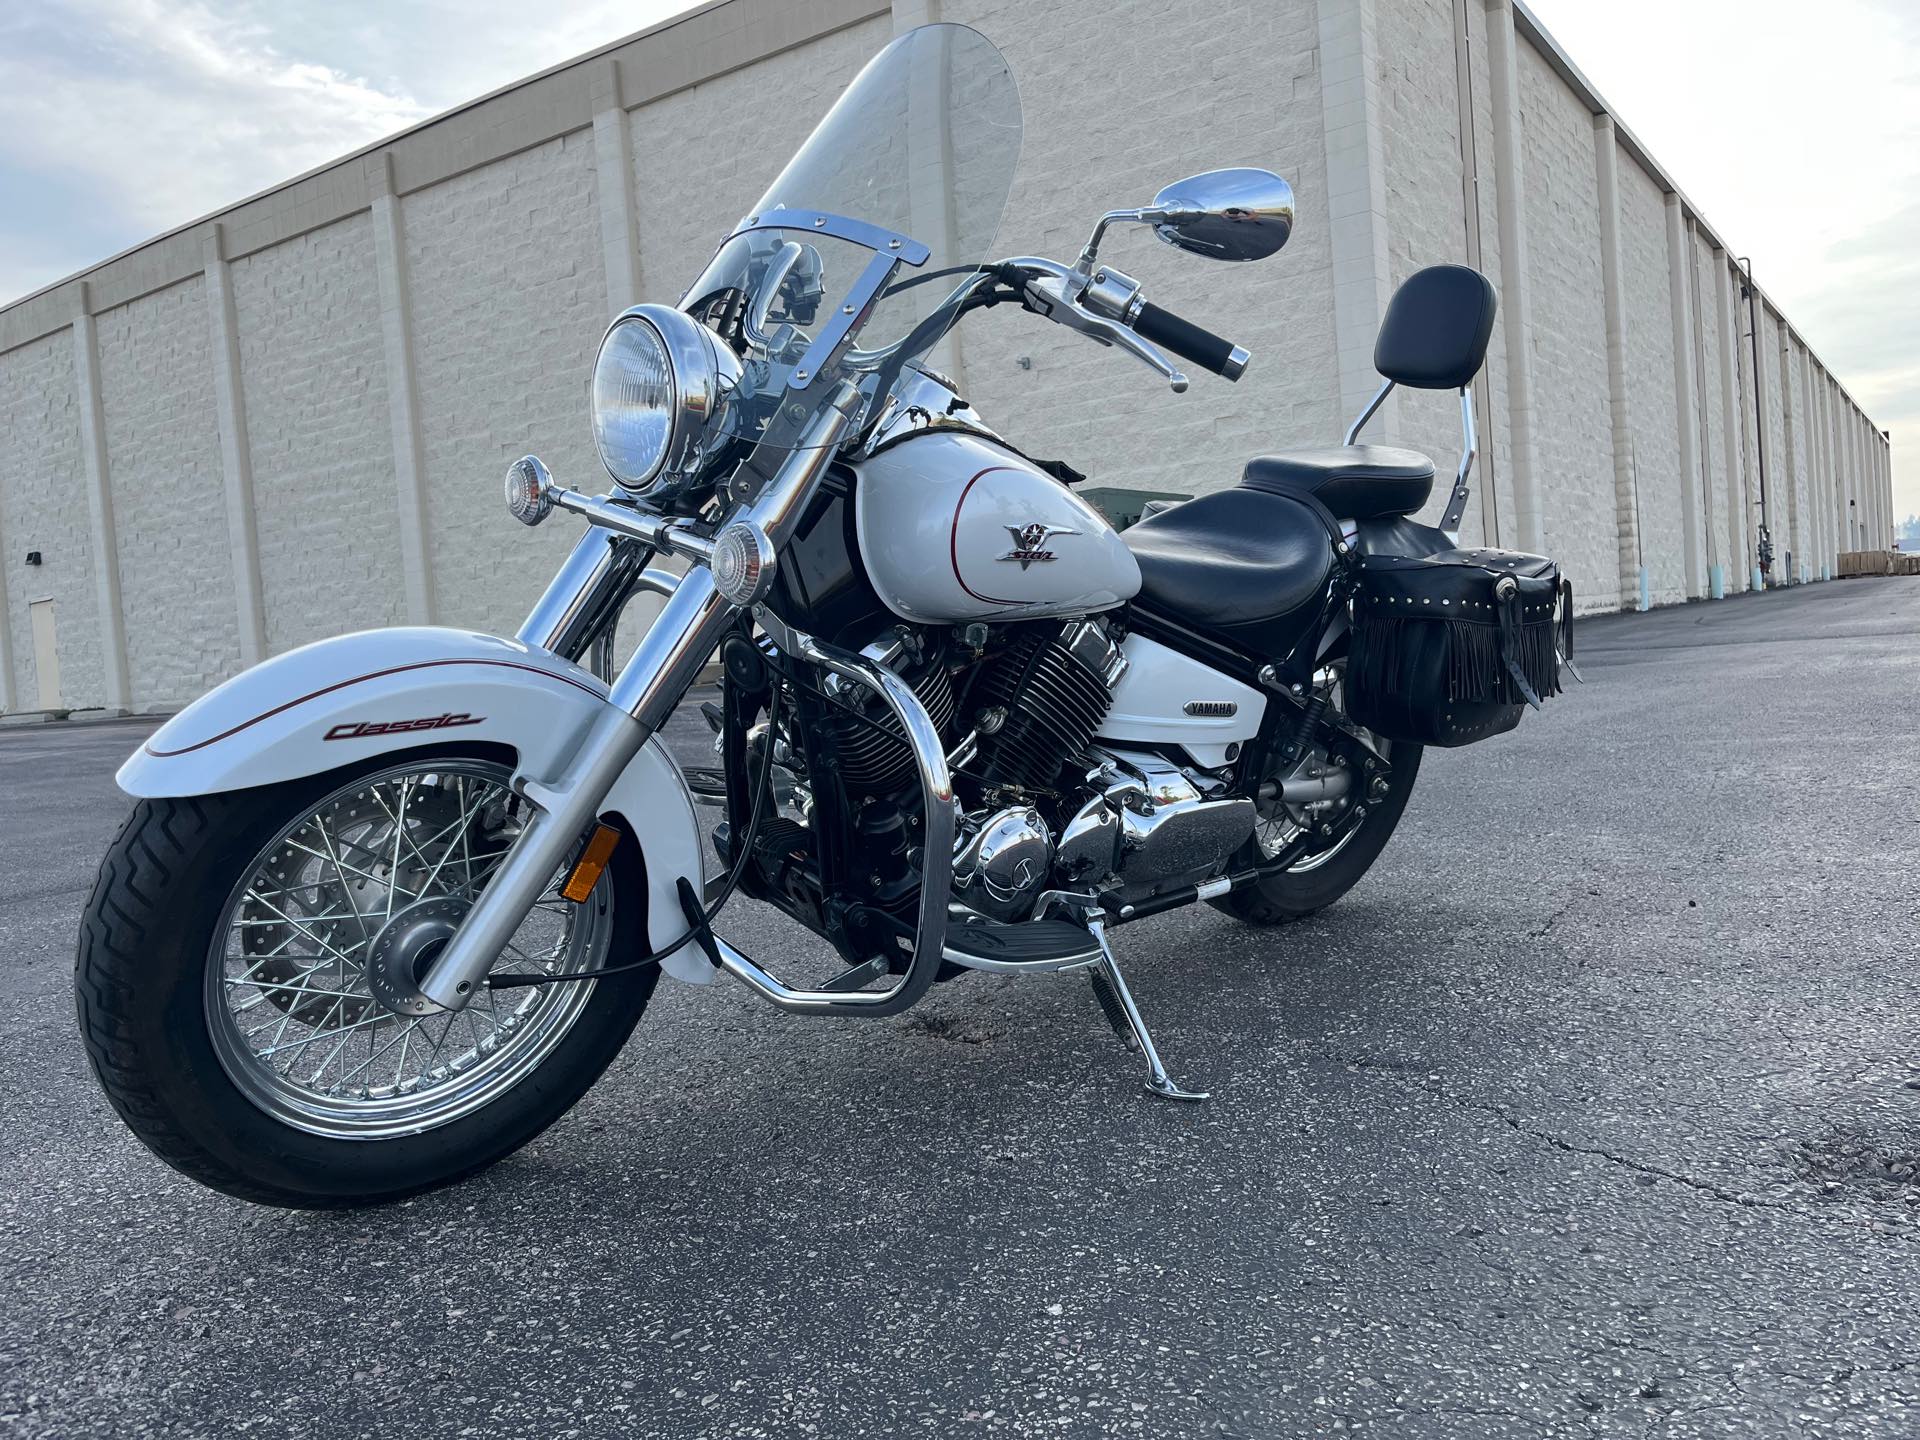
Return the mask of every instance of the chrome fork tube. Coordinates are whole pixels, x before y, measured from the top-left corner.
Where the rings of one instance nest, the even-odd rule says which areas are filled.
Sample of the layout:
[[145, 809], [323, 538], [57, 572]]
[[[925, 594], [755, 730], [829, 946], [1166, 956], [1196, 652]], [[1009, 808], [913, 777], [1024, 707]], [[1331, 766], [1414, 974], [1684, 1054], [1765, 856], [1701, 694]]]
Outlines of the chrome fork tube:
[[450, 1011], [464, 1006], [559, 869], [627, 765], [666, 718], [716, 644], [735, 611], [718, 595], [710, 571], [697, 566], [683, 579], [616, 682], [612, 704], [601, 711], [563, 773], [549, 783], [520, 778], [519, 789], [537, 808], [419, 988], [428, 999]]
[[[688, 570], [612, 686], [609, 706], [600, 713], [560, 776], [548, 781], [516, 776], [517, 788], [538, 807], [419, 986], [425, 997], [448, 1011], [465, 1006], [585, 830], [625, 768], [670, 714], [738, 611], [719, 592], [709, 568], [696, 562]], [[859, 397], [848, 385], [820, 413], [741, 517], [763, 527], [778, 549], [789, 538], [804, 502], [832, 458]], [[604, 573], [583, 559], [579, 567], [584, 583]], [[549, 608], [544, 597], [529, 624]], [[580, 558], [579, 546], [567, 565]]]
[[597, 628], [623, 603], [652, 552], [638, 541], [592, 526], [582, 536], [514, 636], [526, 645], [576, 660], [585, 652]]

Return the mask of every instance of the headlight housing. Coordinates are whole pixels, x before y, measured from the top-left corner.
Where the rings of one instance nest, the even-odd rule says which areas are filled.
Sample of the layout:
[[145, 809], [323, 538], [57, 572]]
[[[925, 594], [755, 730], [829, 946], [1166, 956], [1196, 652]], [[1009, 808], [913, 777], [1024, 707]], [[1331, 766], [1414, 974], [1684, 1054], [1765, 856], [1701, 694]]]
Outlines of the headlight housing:
[[661, 504], [675, 498], [697, 480], [721, 439], [723, 428], [713, 423], [739, 381], [740, 364], [711, 331], [684, 313], [661, 305], [639, 305], [626, 311], [609, 327], [596, 358], [591, 387], [591, 421], [596, 448], [611, 479], [628, 492]]

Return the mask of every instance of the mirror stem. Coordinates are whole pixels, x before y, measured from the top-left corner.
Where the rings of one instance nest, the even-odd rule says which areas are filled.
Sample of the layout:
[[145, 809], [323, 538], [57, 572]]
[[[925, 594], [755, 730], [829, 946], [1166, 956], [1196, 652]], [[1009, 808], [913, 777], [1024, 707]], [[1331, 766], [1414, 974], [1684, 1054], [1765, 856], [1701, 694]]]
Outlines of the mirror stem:
[[1171, 217], [1169, 212], [1153, 208], [1108, 211], [1098, 221], [1075, 264], [1074, 269], [1083, 274], [1090, 274], [1107, 226], [1116, 223], [1158, 224]]

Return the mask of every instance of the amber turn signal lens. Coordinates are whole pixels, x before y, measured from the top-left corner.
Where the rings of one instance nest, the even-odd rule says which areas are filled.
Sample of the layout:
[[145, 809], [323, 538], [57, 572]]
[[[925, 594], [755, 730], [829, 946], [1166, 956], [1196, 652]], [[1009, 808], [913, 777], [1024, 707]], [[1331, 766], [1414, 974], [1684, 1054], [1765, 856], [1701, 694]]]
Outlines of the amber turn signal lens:
[[597, 827], [561, 891], [564, 898], [577, 904], [585, 902], [590, 896], [619, 840], [619, 831], [613, 827], [602, 824]]

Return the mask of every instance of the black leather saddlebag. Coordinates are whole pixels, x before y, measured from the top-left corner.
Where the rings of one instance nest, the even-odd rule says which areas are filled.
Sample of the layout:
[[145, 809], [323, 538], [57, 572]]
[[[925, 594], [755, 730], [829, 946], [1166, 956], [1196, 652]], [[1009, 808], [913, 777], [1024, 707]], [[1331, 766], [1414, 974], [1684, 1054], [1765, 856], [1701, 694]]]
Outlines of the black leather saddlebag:
[[1515, 728], [1524, 709], [1558, 693], [1561, 657], [1571, 658], [1572, 589], [1550, 559], [1510, 551], [1452, 549], [1419, 558], [1379, 555], [1364, 557], [1353, 593], [1353, 634], [1346, 680], [1346, 707], [1353, 721], [1388, 739], [1444, 747], [1469, 744]]

